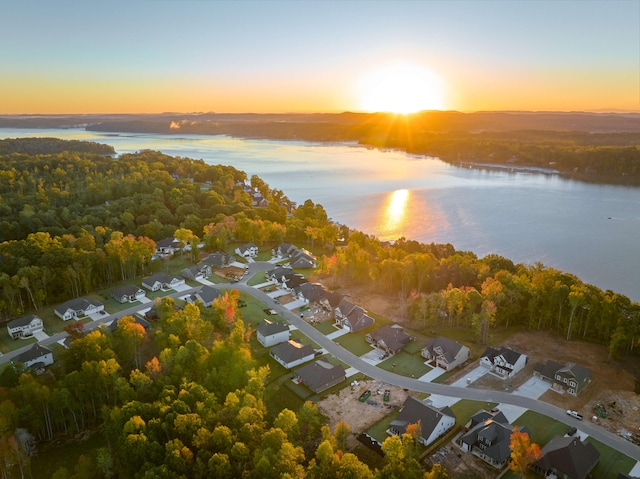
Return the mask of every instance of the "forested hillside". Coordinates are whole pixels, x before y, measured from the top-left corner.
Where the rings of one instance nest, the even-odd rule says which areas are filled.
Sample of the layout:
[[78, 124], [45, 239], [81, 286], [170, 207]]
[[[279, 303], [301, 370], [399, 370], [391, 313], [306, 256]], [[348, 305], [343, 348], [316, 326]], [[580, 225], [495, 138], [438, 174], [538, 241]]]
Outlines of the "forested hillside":
[[[435, 324], [474, 329], [478, 343], [484, 343], [493, 327], [514, 327], [554, 331], [569, 341], [578, 338], [606, 345], [614, 358], [634, 353], [638, 343], [640, 306], [624, 296], [583, 283], [578, 277], [540, 265], [525, 266], [495, 255], [479, 258], [472, 252], [458, 252], [450, 245], [422, 244], [404, 238], [392, 245], [330, 221], [322, 207], [309, 200], [296, 207], [283, 192], [271, 189], [256, 176], [248, 181], [267, 199], [267, 207], [255, 208], [245, 186], [246, 174], [233, 168], [147, 151], [114, 157], [74, 150], [52, 154], [0, 153], [0, 318], [8, 320], [152, 271], [155, 242], [171, 234], [192, 244], [191, 261], [196, 262], [200, 242], [208, 252], [227, 248], [232, 241], [272, 246], [287, 240], [324, 253], [319, 268], [331, 284], [365, 284], [407, 306], [416, 330], [429, 331]], [[68, 329], [75, 339], [52, 368], [41, 376], [14, 367], [4, 369], [0, 394], [0, 468], [5, 476], [27, 470], [37, 443], [49, 444], [81, 433], [102, 432], [106, 440], [75, 463], [54, 472], [53, 477], [203, 477], [317, 477], [424, 477], [416, 458], [415, 434], [384, 441], [385, 463], [374, 470], [344, 449], [345, 424], [330, 432], [313, 403], [306, 403], [297, 411], [267, 409], [262, 394], [269, 370], [257, 367], [249, 346], [251, 331], [242, 318], [236, 292], [228, 292], [206, 311], [192, 304], [177, 312], [171, 299], [161, 301], [159, 324], [147, 332], [132, 319], [123, 318], [115, 332], [105, 329], [85, 333], [82, 328]]]

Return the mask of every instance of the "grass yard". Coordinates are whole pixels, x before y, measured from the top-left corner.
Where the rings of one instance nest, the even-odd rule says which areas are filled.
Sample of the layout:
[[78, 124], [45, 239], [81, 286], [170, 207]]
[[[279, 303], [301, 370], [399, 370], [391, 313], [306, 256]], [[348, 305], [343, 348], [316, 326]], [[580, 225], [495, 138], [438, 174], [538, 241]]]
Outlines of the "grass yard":
[[554, 436], [558, 435], [563, 436], [571, 427], [562, 422], [532, 411], [527, 411], [514, 421], [514, 424], [520, 426], [526, 426], [530, 433], [530, 437], [532, 441], [542, 446], [548, 443]]
[[372, 347], [369, 345], [365, 339], [365, 334], [361, 333], [349, 333], [336, 339], [335, 342], [347, 350], [351, 352], [357, 356], [361, 356], [371, 351]]
[[485, 409], [489, 410], [497, 406], [497, 403], [462, 399], [451, 406], [452, 411], [456, 414], [456, 424], [463, 426], [470, 420], [471, 416], [480, 410]]
[[246, 324], [250, 323], [254, 329], [264, 318], [268, 319], [275, 322], [279, 321], [282, 322], [286, 322], [280, 315], [267, 315], [264, 310], [266, 306], [263, 302], [259, 301], [252, 296], [244, 292], [240, 292], [240, 299], [244, 301], [246, 305], [239, 310], [242, 312], [242, 318]]
[[265, 272], [258, 272], [250, 278], [246, 283], [250, 286], [254, 286], [260, 284], [261, 284], [267, 281], [265, 274]]
[[429, 372], [432, 368], [425, 364], [423, 358], [415, 354], [410, 354], [402, 350], [401, 352], [385, 360], [378, 364], [379, 368], [405, 376], [418, 378]]
[[393, 411], [376, 424], [366, 431], [366, 433], [377, 440], [382, 443], [388, 436], [386, 432], [389, 426], [390, 422], [396, 419], [399, 413], [399, 409], [394, 411]]
[[600, 453], [600, 457], [598, 463], [592, 472], [593, 477], [601, 479], [616, 479], [619, 472], [629, 472], [637, 462], [629, 457], [591, 437], [585, 440], [592, 444]]
[[324, 321], [312, 324], [317, 330], [326, 335], [327, 335], [336, 331], [338, 329], [334, 327], [332, 321], [328, 320], [329, 321]]

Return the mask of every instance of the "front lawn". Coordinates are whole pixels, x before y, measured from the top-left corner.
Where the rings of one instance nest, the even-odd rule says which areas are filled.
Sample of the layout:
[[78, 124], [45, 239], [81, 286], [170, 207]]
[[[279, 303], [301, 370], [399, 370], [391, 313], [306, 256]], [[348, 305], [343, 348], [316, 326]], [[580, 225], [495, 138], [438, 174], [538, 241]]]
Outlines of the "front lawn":
[[571, 427], [562, 422], [541, 414], [531, 411], [527, 411], [514, 421], [514, 424], [520, 426], [526, 426], [530, 433], [530, 437], [532, 441], [542, 446], [548, 443], [551, 439], [557, 435], [563, 436]]
[[598, 462], [592, 473], [593, 478], [612, 479], [616, 479], [619, 472], [628, 472], [635, 466], [636, 461], [631, 458], [591, 437], [587, 437], [586, 441], [592, 444], [600, 453], [600, 457]]
[[333, 322], [330, 320], [326, 320], [328, 321], [324, 321], [312, 324], [315, 328], [323, 334], [326, 335], [333, 333], [333, 332], [337, 331], [337, 327], [333, 326]]
[[408, 377], [412, 377], [419, 378], [433, 369], [424, 363], [424, 358], [415, 354], [410, 354], [402, 350], [401, 352], [385, 360], [378, 364], [379, 368], [401, 375]]
[[365, 335], [360, 333], [349, 333], [336, 339], [334, 342], [338, 344], [344, 348], [357, 356], [361, 356], [371, 351], [372, 347], [367, 343], [365, 339]]

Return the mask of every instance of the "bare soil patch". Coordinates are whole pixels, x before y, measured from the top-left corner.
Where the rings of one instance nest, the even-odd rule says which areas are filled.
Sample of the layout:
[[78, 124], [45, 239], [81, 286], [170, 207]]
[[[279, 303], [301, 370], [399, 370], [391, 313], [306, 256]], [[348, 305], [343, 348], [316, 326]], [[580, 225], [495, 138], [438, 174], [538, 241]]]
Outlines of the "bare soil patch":
[[[366, 431], [404, 403], [408, 394], [401, 388], [384, 384], [379, 381], [370, 380], [366, 381], [359, 381], [359, 386], [348, 386], [337, 393], [327, 397], [318, 402], [321, 412], [329, 418], [329, 424], [333, 432], [337, 423], [341, 420], [349, 424], [352, 433], [349, 439], [349, 445], [352, 449], [357, 446], [357, 435]], [[372, 393], [368, 401], [360, 402], [358, 397], [368, 389]], [[383, 402], [383, 391], [388, 388], [391, 392], [389, 402]]]

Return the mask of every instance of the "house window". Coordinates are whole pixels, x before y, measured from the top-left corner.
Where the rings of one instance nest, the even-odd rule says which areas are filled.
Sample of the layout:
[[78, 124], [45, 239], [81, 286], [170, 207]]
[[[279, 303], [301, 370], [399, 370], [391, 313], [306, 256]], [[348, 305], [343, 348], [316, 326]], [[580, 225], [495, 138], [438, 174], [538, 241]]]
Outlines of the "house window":
[[576, 385], [577, 385], [575, 381], [570, 381], [569, 384], [571, 387], [576, 387]]
[[566, 385], [567, 381], [567, 378], [563, 378], [563, 381]]

